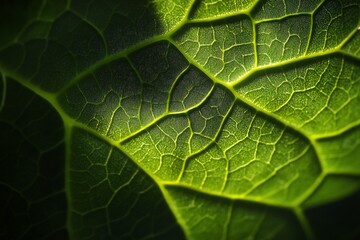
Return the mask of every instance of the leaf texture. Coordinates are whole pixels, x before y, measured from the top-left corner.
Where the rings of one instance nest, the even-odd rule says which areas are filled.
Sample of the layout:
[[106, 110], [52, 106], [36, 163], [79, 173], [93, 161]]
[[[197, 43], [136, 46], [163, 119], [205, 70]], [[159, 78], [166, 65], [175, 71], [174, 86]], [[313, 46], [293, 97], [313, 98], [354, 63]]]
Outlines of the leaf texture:
[[[0, 2], [0, 74], [0, 106], [1, 152], [0, 169], [1, 221], [0, 236], [5, 239], [327, 239], [354, 239], [360, 236], [359, 202], [360, 180], [360, 3], [354, 0], [308, 1], [273, 0], [245, 1], [186, 0], [122, 1], [101, 0], [89, 1], [18, 0]], [[347, 223], [342, 225], [341, 218], [347, 218]]]

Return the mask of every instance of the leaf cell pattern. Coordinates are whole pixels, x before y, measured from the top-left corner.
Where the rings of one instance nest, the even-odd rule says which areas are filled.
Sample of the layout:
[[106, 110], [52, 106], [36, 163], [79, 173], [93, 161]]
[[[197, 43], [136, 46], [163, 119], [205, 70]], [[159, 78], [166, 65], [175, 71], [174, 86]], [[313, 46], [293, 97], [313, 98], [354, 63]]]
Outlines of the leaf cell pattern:
[[[314, 213], [360, 190], [360, 110], [360, 4], [355, 0], [313, 1], [287, 0], [235, 1], [195, 0], [116, 1], [104, 0], [82, 1], [61, 1], [43, 0], [27, 4], [0, 3], [1, 22], [8, 18], [9, 26], [0, 25], [0, 32], [7, 36], [0, 40], [0, 114], [1, 144], [0, 179], [1, 211], [5, 213], [1, 223], [0, 237], [19, 239], [35, 236], [40, 239], [63, 238], [80, 239], [321, 239], [325, 237]], [[358, 220], [346, 228], [341, 228], [331, 236], [355, 238], [360, 225]], [[20, 16], [16, 20], [10, 14], [15, 12]]]

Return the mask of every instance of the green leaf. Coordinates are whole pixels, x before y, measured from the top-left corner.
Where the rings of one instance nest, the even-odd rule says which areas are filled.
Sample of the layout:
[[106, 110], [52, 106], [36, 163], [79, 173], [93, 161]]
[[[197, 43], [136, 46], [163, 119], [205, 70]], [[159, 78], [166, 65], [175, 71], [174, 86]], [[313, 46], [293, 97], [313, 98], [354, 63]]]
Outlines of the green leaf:
[[360, 237], [360, 150], [360, 3], [355, 0], [310, 1], [288, 0], [231, 1], [199, 0], [120, 0], [68, 1], [42, 0], [15, 0], [0, 3], [0, 172], [0, 238], [9, 239], [355, 239]]

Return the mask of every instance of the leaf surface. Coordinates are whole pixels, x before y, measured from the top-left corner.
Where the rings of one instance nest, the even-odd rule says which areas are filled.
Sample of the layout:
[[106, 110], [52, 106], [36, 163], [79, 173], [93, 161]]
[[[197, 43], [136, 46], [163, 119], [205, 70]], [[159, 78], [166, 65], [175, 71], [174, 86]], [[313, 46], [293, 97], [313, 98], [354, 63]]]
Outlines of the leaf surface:
[[132, 1], [18, 1], [0, 3], [0, 33], [5, 37], [0, 40], [1, 103], [0, 108], [1, 149], [0, 185], [2, 214], [0, 236], [15, 239], [34, 237], [41, 239], [265, 239], [352, 239], [359, 235], [360, 223], [358, 217], [346, 225], [327, 219], [327, 213], [334, 219], [345, 214], [347, 205], [352, 207], [351, 215], [359, 214], [358, 195], [360, 188], [360, 34], [360, 4], [354, 0], [318, 1], [287, 1], [273, 0], [251, 1], [178, 0]]

